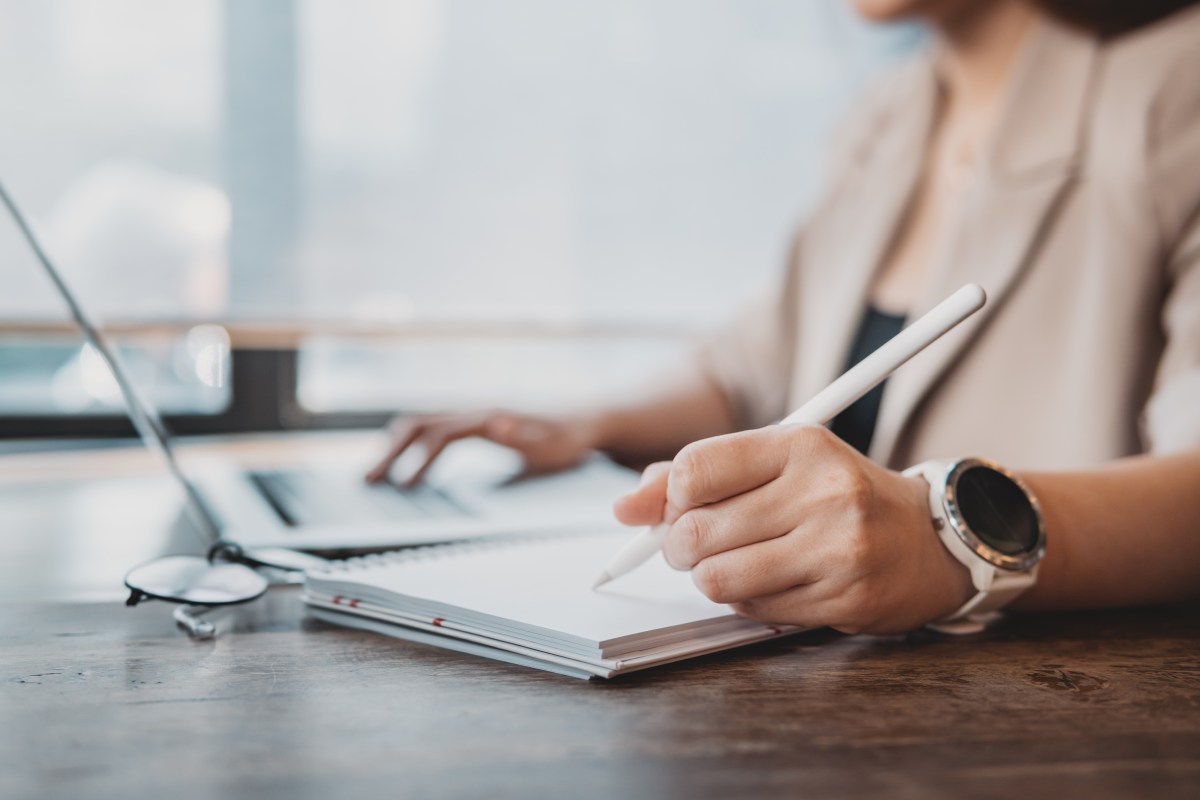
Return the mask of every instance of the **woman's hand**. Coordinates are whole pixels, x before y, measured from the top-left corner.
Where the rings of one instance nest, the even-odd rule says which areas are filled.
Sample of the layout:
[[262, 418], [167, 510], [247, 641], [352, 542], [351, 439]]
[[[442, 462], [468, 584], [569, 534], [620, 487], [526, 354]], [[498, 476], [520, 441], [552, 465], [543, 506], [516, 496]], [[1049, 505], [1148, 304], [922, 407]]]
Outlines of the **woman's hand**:
[[666, 559], [676, 569], [691, 570], [694, 582], [713, 601], [732, 605], [739, 614], [764, 621], [812, 627], [830, 626], [845, 632], [893, 633], [908, 630], [952, 613], [973, 594], [968, 573], [941, 544], [932, 526], [924, 480], [907, 477], [874, 464], [822, 427], [787, 425], [715, 437], [688, 445], [672, 462], [649, 466], [638, 489], [616, 502], [615, 513], [628, 525], [671, 523], [663, 548]]
[[451, 442], [470, 437], [483, 438], [511, 448], [522, 455], [526, 470], [531, 473], [551, 472], [570, 468], [584, 460], [592, 447], [587, 420], [533, 416], [504, 411], [489, 411], [469, 413], [433, 415], [418, 415], [398, 417], [390, 426], [392, 443], [386, 455], [367, 473], [366, 480], [372, 483], [388, 481], [394, 463], [414, 445], [423, 451], [422, 464], [403, 482], [410, 486], [419, 483], [442, 452]]

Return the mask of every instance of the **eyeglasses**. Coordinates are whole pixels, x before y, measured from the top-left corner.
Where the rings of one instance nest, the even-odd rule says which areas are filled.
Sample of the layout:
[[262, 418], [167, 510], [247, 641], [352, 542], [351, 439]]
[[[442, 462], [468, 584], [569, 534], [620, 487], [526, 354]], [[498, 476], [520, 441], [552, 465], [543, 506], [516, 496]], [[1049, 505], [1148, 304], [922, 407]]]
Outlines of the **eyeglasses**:
[[273, 583], [259, 569], [273, 570], [284, 576], [280, 582], [292, 582], [291, 576], [303, 575], [303, 570], [326, 564], [325, 559], [281, 548], [263, 548], [247, 551], [235, 543], [222, 540], [213, 545], [205, 556], [180, 555], [158, 558], [135, 567], [128, 572], [124, 582], [130, 593], [125, 605], [134, 606], [148, 599], [183, 604], [174, 611], [174, 620], [193, 638], [212, 638], [216, 632], [215, 623], [199, 617], [215, 609], [246, 603], [261, 597]]

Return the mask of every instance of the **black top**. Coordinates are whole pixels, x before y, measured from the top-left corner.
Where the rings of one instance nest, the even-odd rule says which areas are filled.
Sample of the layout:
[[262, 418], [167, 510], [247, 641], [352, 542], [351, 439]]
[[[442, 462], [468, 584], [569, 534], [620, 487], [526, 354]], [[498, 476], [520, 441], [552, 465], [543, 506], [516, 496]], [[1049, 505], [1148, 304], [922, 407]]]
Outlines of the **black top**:
[[[838, 415], [831, 424], [831, 430], [854, 448], [865, 454], [868, 450], [873, 437], [884, 389], [887, 381], [876, 387]], [[846, 369], [851, 368], [901, 331], [905, 322], [905, 316], [883, 313], [872, 307], [868, 307], [861, 320], [846, 363]]]

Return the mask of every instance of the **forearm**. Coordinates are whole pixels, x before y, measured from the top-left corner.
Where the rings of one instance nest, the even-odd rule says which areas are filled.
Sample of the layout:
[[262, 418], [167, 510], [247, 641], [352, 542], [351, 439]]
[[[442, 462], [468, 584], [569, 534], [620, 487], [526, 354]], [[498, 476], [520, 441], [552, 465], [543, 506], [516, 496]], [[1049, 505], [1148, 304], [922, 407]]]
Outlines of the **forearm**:
[[1036, 586], [1012, 604], [1015, 610], [1042, 610], [1139, 605], [1177, 601], [1200, 595], [1200, 452], [1161, 457], [1147, 456], [1124, 459], [1094, 471], [1023, 474], [1042, 506], [1047, 532], [1047, 549]]
[[696, 373], [677, 376], [663, 387], [628, 402], [581, 415], [591, 447], [611, 455], [621, 461], [642, 463], [672, 458], [677, 451], [693, 441], [735, 431], [734, 418], [723, 393], [703, 375]]

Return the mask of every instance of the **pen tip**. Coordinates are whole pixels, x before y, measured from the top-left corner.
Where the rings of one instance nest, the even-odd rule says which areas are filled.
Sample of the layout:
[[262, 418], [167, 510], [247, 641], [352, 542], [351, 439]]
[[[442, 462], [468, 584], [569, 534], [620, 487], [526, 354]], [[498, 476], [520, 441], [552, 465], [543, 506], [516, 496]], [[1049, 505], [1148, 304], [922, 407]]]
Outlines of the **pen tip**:
[[612, 576], [609, 575], [607, 571], [606, 571], [601, 573], [601, 574], [592, 585], [592, 589], [595, 590], [612, 580]]

